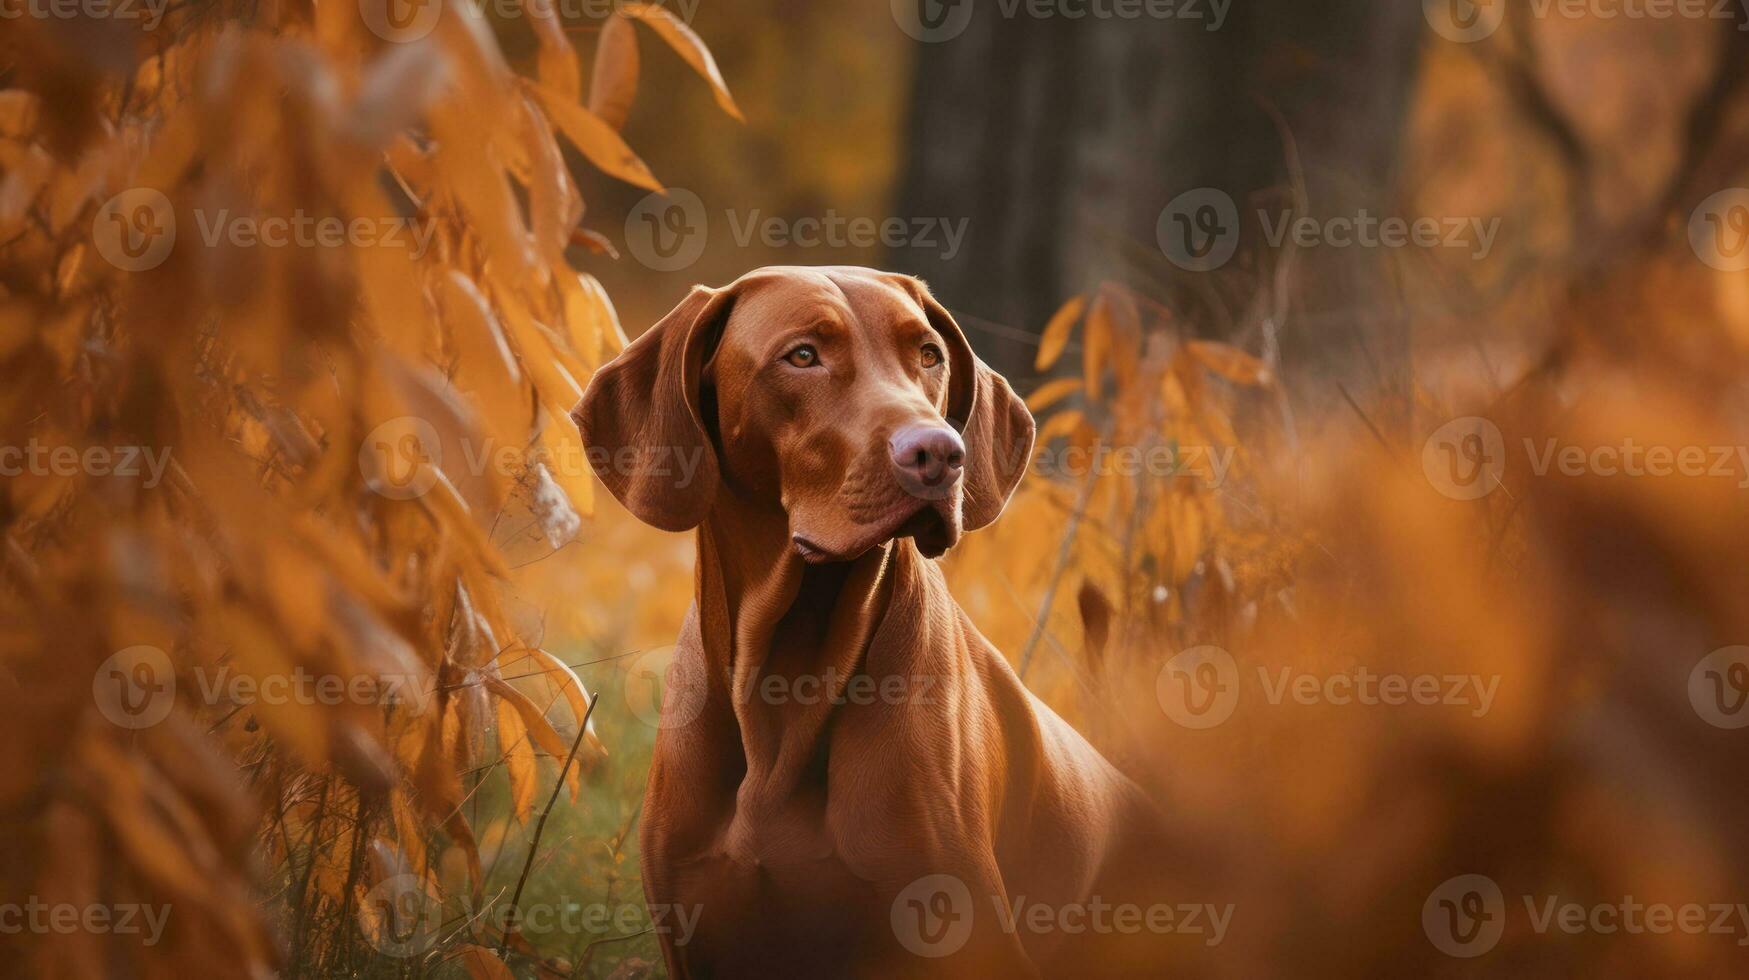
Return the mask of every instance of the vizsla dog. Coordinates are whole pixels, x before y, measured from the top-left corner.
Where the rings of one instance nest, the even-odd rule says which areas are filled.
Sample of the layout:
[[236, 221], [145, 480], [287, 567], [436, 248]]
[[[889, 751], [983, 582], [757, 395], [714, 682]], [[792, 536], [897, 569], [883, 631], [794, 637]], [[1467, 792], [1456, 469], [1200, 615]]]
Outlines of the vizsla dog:
[[642, 814], [642, 867], [648, 902], [698, 915], [694, 935], [662, 937], [671, 977], [1050, 976], [1129, 970], [1090, 920], [1117, 901], [1159, 902], [1142, 881], [1159, 860], [1152, 806], [1138, 789], [1027, 689], [951, 598], [934, 558], [1001, 514], [1029, 459], [1035, 423], [1006, 382], [976, 358], [956, 322], [916, 279], [866, 269], [788, 267], [760, 269], [721, 289], [700, 288], [595, 375], [574, 415], [602, 482], [637, 517], [664, 530], [697, 529], [696, 595], [678, 643]]

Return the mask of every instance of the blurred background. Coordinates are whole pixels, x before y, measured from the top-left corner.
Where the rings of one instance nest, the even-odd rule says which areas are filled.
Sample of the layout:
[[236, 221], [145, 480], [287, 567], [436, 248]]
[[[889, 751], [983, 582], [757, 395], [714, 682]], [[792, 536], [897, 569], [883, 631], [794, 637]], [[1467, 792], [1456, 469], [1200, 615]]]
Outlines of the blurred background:
[[1006, 516], [943, 559], [957, 598], [1034, 689], [1158, 799], [1173, 823], [1175, 900], [1231, 909], [1224, 935], [1179, 936], [1158, 972], [1221, 976], [1740, 976], [1749, 955], [1749, 842], [1742, 825], [1749, 716], [1749, 391], [1749, 13], [1739, 2], [892, 0], [891, 4], [490, 2], [0, 3], [0, 739], [0, 973], [21, 976], [663, 976], [638, 874], [637, 817], [674, 637], [692, 593], [692, 538], [642, 527], [594, 483], [566, 414], [593, 370], [701, 283], [719, 286], [762, 264], [865, 264], [921, 275], [1040, 420], [1038, 456]]

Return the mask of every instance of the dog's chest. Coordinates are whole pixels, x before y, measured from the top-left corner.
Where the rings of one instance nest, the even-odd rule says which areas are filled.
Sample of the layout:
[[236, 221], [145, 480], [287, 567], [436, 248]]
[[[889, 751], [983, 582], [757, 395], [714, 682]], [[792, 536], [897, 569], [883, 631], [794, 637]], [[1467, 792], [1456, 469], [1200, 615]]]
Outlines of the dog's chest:
[[675, 862], [669, 879], [675, 904], [698, 911], [698, 933], [690, 952], [708, 962], [729, 965], [739, 963], [769, 971], [776, 963], [798, 975], [841, 974], [847, 953], [881, 944], [883, 936], [865, 934], [869, 923], [883, 922], [875, 886], [849, 869], [827, 831], [822, 815], [815, 806], [804, 804], [770, 809], [731, 819], [715, 847]]

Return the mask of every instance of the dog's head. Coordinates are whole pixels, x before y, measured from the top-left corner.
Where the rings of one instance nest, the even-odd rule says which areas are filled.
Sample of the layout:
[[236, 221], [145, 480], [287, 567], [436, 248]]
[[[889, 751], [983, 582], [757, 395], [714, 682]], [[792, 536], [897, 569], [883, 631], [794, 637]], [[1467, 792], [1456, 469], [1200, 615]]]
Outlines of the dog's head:
[[809, 562], [845, 561], [896, 537], [911, 536], [931, 558], [955, 544], [960, 534], [995, 521], [1024, 471], [1035, 435], [1032, 417], [1004, 380], [975, 357], [959, 327], [921, 282], [909, 277], [852, 267], [774, 267], [754, 271], [721, 290], [697, 287], [679, 306], [595, 374], [574, 413], [595, 470], [609, 490], [641, 520], [667, 530], [687, 530], [703, 521], [724, 485], [750, 500], [782, 507], [795, 550]]

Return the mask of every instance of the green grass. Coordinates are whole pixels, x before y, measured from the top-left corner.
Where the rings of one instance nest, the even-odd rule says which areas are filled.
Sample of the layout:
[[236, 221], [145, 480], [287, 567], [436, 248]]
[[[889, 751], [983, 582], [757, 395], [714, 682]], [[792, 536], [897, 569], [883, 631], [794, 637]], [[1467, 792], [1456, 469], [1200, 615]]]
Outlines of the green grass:
[[[637, 934], [650, 927], [639, 871], [638, 820], [656, 730], [631, 712], [624, 694], [624, 662], [611, 660], [582, 667], [578, 674], [597, 699], [593, 726], [610, 754], [585, 781], [576, 804], [562, 793], [550, 815], [520, 904], [524, 911], [546, 915], [548, 922], [526, 921], [523, 934], [545, 955], [571, 962], [576, 977], [605, 978], [624, 965], [631, 976], [665, 976], [659, 945], [654, 933]], [[489, 858], [485, 894], [507, 902], [528, 853], [528, 845], [556, 767], [542, 762], [543, 792], [537, 797], [535, 815], [524, 828], [512, 824], [496, 862]], [[508, 783], [501, 770], [483, 791], [482, 815], [508, 813]], [[602, 654], [560, 655], [572, 663], [587, 663]], [[639, 959], [653, 970], [648, 975], [637, 968]]]

